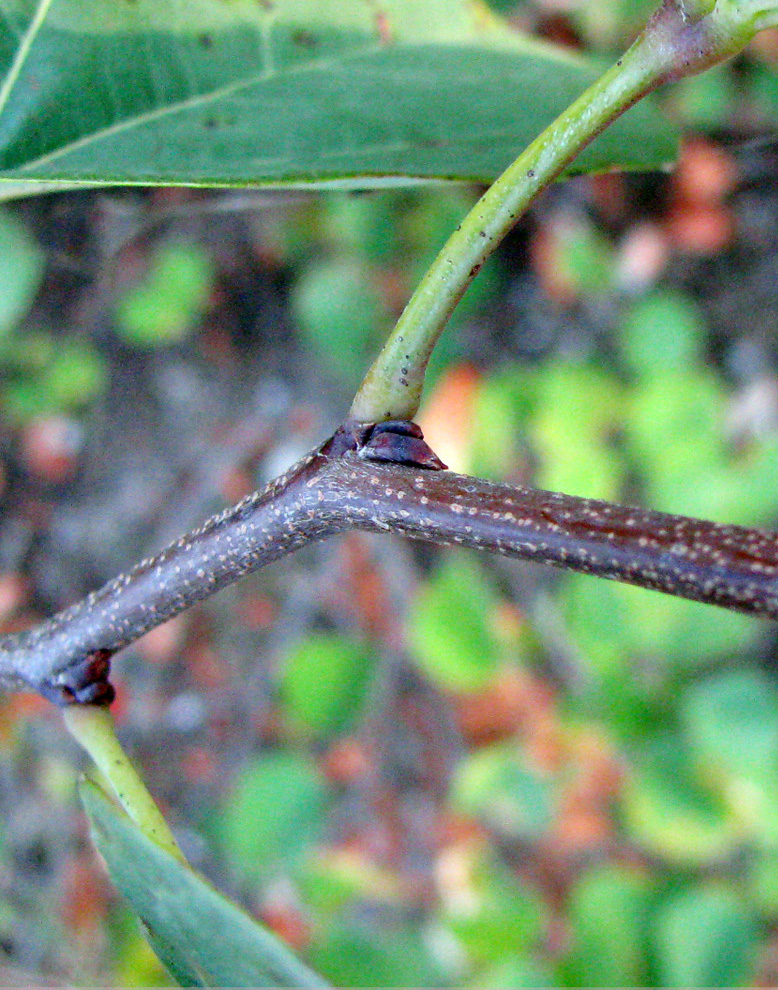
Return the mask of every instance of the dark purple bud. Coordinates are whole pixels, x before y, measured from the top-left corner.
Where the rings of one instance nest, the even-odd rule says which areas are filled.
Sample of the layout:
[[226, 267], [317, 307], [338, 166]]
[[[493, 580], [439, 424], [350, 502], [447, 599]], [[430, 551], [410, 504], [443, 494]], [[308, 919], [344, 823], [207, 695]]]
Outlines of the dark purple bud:
[[422, 432], [416, 423], [406, 421], [388, 421], [376, 425], [359, 451], [359, 456], [365, 459], [395, 463], [431, 470], [444, 470], [446, 466], [424, 440]]

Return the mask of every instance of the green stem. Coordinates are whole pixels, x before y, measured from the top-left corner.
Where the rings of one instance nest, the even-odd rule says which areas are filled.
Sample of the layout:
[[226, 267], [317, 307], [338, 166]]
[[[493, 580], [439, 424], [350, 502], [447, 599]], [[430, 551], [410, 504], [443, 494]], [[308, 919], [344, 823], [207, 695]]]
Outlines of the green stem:
[[732, 3], [719, 1], [724, 11], [710, 10], [713, 0], [685, 0], [690, 7], [699, 9], [697, 17], [676, 0], [665, 0], [639, 37], [623, 57], [556, 119], [487, 190], [445, 245], [422, 280], [356, 395], [349, 414], [356, 422], [377, 422], [394, 419], [412, 419], [419, 406], [427, 363], [437, 341], [464, 291], [493, 251], [529, 205], [602, 130], [637, 101], [667, 80], [699, 71], [743, 48], [753, 33], [732, 15]]
[[65, 723], [70, 733], [92, 758], [101, 774], [130, 818], [148, 838], [182, 863], [186, 861], [160, 811], [135, 768], [123, 750], [116, 736], [113, 716], [106, 707], [92, 705], [71, 705], [62, 711]]

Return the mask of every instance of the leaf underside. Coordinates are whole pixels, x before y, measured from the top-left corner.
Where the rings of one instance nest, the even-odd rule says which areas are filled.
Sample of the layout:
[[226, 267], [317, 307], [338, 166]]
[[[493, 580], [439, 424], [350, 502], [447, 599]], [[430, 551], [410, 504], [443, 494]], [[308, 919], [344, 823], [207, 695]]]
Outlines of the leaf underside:
[[108, 798], [98, 786], [87, 780], [80, 787], [81, 798], [92, 825], [92, 836], [107, 865], [112, 881], [130, 903], [142, 922], [148, 942], [181, 986], [239, 987], [326, 987], [326, 983], [296, 959], [280, 941], [220, 894], [198, 875], [154, 844]]
[[[162, 184], [365, 188], [442, 179], [491, 181], [598, 73], [582, 60], [514, 32], [476, 0], [338, 0], [154, 0], [113, 0], [105, 5], [86, 0], [4, 0], [0, 9], [0, 196], [66, 185]], [[570, 171], [661, 168], [675, 157], [675, 135], [650, 104], [642, 103], [598, 138]]]

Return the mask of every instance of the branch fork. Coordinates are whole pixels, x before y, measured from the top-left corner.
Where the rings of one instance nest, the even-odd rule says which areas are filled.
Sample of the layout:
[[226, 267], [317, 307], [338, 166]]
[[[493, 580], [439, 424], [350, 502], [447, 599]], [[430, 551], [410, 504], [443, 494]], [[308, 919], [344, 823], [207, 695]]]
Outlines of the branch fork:
[[402, 421], [378, 424], [345, 423], [336, 433], [276, 480], [77, 603], [33, 629], [0, 639], [0, 684], [7, 689], [36, 690], [60, 706], [110, 703], [114, 694], [108, 679], [111, 656], [146, 632], [247, 573], [305, 545], [351, 529], [390, 533], [443, 545], [468, 547], [576, 570], [762, 616], [778, 619], [778, 533], [719, 524], [522, 487], [499, 485], [445, 470], [415, 423]]

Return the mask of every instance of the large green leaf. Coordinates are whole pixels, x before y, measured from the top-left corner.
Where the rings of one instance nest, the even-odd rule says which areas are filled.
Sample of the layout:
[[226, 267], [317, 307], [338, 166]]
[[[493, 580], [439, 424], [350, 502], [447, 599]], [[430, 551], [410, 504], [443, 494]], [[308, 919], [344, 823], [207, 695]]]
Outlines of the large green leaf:
[[[515, 34], [476, 0], [385, 0], [380, 5], [357, 0], [194, 0], [164, 3], [154, 0], [3, 0], [0, 21], [0, 186], [7, 182], [7, 193], [32, 192], [42, 182], [92, 184], [160, 183], [209, 184], [379, 185], [412, 179], [493, 179], [539, 131], [594, 79], [597, 72], [573, 55]], [[641, 104], [594, 142], [573, 169], [656, 168], [673, 157], [675, 148], [670, 129], [649, 105]]]
[[182, 986], [243, 987], [325, 987], [326, 983], [296, 959], [284, 945], [187, 867], [154, 844], [119, 810], [95, 784], [86, 780], [81, 787], [81, 799], [91, 820], [93, 838], [106, 863], [114, 884], [129, 901], [143, 923], [150, 945]]

